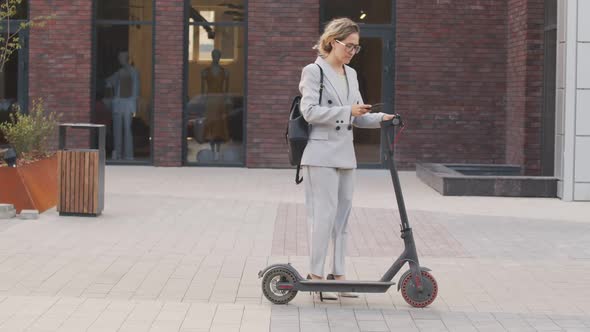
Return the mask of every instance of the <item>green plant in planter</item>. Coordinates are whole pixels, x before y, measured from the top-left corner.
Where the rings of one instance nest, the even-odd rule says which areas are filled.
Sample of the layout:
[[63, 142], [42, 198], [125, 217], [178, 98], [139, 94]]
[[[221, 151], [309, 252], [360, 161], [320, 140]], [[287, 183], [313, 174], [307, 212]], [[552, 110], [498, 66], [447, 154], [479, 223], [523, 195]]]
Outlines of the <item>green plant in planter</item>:
[[33, 101], [33, 105], [28, 114], [21, 113], [17, 106], [16, 112], [10, 115], [10, 121], [5, 123], [0, 124], [0, 129], [9, 143], [16, 151], [20, 160], [26, 163], [35, 160], [44, 158], [54, 153], [51, 147], [55, 140], [60, 116], [53, 112], [49, 112], [45, 111], [42, 99], [37, 99]]

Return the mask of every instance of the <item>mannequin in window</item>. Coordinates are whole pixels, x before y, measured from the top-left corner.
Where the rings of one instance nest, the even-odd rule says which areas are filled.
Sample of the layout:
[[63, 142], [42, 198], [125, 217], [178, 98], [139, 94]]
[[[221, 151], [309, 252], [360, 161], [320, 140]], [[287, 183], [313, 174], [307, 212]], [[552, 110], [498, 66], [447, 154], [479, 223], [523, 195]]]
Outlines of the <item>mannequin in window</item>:
[[220, 150], [221, 144], [229, 140], [228, 118], [226, 108], [229, 103], [229, 99], [227, 95], [229, 84], [229, 71], [220, 66], [221, 52], [217, 49], [212, 50], [212, 64], [201, 71], [201, 92], [206, 98], [206, 105], [204, 131], [204, 138], [210, 143], [214, 160], [219, 160]]
[[133, 160], [133, 147], [132, 120], [136, 113], [138, 108], [139, 93], [140, 87], [139, 73], [129, 62], [129, 57], [128, 52], [120, 52], [118, 55], [118, 60], [121, 66], [119, 70], [106, 79], [106, 85], [113, 88], [112, 112], [113, 124], [114, 148], [111, 158], [115, 160], [118, 159]]

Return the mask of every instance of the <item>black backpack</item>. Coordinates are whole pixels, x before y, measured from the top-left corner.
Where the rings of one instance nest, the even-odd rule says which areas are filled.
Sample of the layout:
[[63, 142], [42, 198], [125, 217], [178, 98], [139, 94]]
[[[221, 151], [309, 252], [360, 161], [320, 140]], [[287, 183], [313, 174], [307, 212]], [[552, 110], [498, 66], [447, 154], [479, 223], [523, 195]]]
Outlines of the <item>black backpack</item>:
[[[300, 109], [301, 96], [296, 96], [293, 100], [290, 111], [286, 134], [285, 135], [288, 149], [289, 160], [292, 166], [297, 166], [296, 178], [295, 179], [296, 184], [300, 184], [304, 179], [300, 176], [301, 162], [302, 156], [309, 137], [310, 126], [303, 116]], [[319, 104], [321, 104], [323, 89], [324, 88], [323, 81], [323, 69], [318, 65], [321, 74], [320, 81]]]

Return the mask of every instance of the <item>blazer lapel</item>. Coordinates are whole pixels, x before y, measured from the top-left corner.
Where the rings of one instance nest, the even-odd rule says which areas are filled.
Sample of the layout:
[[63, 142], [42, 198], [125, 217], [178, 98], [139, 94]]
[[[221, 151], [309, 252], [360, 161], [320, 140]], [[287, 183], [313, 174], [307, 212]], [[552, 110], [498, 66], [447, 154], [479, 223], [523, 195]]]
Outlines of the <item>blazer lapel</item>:
[[[337, 74], [334, 70], [329, 63], [322, 58], [318, 56], [315, 63], [321, 66], [324, 72], [324, 82], [328, 82], [337, 96], [341, 106], [346, 104], [342, 101], [346, 101], [349, 99], [341, 95], [341, 91], [338, 90], [333, 83], [338, 80]], [[350, 92], [350, 83], [348, 83], [349, 87]]]
[[348, 66], [344, 66], [346, 73], [347, 82], [348, 88], [348, 92], [347, 101], [348, 101], [347, 105], [349, 105], [356, 104], [355, 95], [355, 93], [353, 93], [352, 85], [353, 69]]

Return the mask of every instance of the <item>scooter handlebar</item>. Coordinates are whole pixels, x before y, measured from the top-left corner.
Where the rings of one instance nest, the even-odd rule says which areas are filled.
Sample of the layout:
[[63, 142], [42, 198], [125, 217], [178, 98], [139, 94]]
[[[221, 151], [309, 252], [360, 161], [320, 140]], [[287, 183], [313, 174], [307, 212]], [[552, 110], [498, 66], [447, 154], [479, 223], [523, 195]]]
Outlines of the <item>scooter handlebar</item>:
[[395, 126], [395, 127], [399, 126], [403, 127], [404, 124], [402, 118], [400, 114], [394, 114], [394, 118], [393, 119], [388, 121], [384, 121], [383, 124], [385, 127], [390, 126]]

